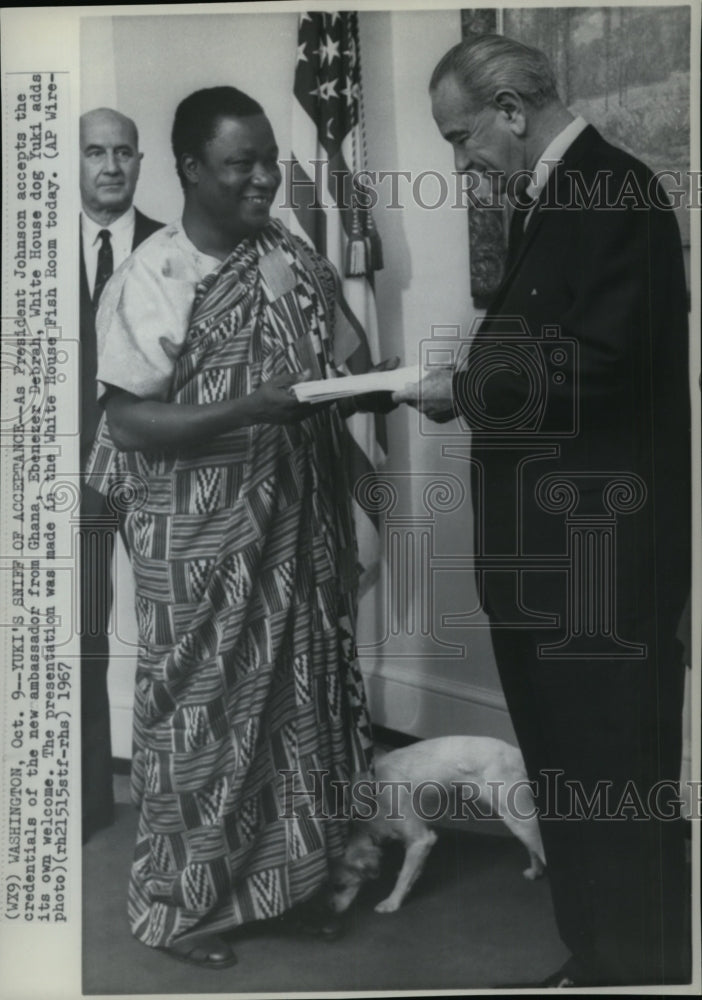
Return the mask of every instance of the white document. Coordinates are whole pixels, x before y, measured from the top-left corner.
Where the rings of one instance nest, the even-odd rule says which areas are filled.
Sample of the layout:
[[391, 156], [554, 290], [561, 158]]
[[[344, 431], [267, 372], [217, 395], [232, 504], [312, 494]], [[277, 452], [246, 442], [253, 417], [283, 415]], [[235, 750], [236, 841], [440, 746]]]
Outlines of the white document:
[[291, 387], [299, 401], [321, 402], [351, 396], [380, 391], [395, 392], [420, 381], [422, 374], [417, 365], [401, 367], [390, 371], [375, 371], [359, 375], [347, 376], [331, 379], [316, 380], [297, 383]]

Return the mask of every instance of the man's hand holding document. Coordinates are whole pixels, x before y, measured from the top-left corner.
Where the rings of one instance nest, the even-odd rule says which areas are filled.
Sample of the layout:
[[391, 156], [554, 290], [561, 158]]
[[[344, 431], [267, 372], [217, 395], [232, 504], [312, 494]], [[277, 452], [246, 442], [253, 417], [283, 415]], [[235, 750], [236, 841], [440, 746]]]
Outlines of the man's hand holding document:
[[399, 367], [399, 359], [395, 357], [382, 362], [367, 373], [321, 380], [301, 381], [290, 387], [298, 401], [319, 404], [345, 399], [353, 399], [357, 411], [387, 412], [402, 401], [418, 409], [435, 422], [442, 423], [452, 419], [455, 415], [452, 388], [453, 368], [449, 366], [427, 370], [415, 365]]
[[[415, 369], [412, 383], [396, 388], [393, 392], [393, 400], [396, 405], [403, 401], [414, 407], [434, 422], [443, 423], [453, 419], [456, 415], [453, 398], [453, 380], [454, 370], [452, 366], [433, 367], [429, 372]], [[410, 371], [409, 367], [403, 370]]]
[[396, 367], [400, 359], [393, 359], [376, 366], [369, 372], [358, 375], [341, 376], [336, 378], [298, 382], [291, 387], [299, 402], [309, 402], [314, 403], [331, 401], [348, 397], [355, 397], [372, 393], [391, 393], [404, 390], [408, 386], [418, 381], [418, 371], [416, 366]]
[[300, 381], [290, 388], [300, 402], [320, 405], [337, 401], [345, 401], [341, 406], [341, 412], [345, 417], [357, 412], [386, 414], [398, 405], [394, 400], [394, 390], [398, 387], [403, 388], [417, 378], [417, 372], [413, 367], [399, 368], [399, 358], [395, 356], [374, 365], [369, 372], [354, 376], [343, 376], [322, 380]]

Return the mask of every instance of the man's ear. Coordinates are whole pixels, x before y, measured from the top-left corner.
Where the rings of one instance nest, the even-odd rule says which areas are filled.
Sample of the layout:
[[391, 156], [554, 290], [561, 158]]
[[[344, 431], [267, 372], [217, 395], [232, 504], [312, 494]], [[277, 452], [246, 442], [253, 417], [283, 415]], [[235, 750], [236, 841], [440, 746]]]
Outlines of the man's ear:
[[510, 88], [504, 88], [496, 92], [494, 99], [494, 104], [503, 115], [510, 130], [517, 136], [522, 136], [526, 130], [526, 116], [524, 102], [521, 96], [515, 91]]
[[192, 184], [197, 184], [199, 175], [199, 161], [195, 155], [188, 153], [184, 153], [181, 157], [180, 163], [182, 172], [185, 178]]

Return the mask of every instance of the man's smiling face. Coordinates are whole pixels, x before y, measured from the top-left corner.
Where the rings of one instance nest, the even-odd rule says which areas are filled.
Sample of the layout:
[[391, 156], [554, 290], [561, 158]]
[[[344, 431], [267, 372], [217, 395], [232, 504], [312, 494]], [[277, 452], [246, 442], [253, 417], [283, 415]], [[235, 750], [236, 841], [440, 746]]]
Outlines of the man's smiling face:
[[524, 169], [524, 149], [517, 136], [509, 113], [496, 104], [481, 108], [474, 105], [454, 76], [450, 75], [443, 78], [432, 92], [432, 113], [442, 135], [453, 147], [456, 172], [474, 175], [474, 182], [471, 186], [481, 200], [490, 200], [498, 191], [504, 193], [509, 177]]
[[189, 178], [194, 202], [198, 211], [215, 227], [237, 241], [256, 234], [268, 223], [273, 199], [281, 181], [276, 141], [269, 121], [263, 114], [246, 117], [227, 116], [219, 118], [214, 136], [205, 143], [201, 156], [190, 158]]

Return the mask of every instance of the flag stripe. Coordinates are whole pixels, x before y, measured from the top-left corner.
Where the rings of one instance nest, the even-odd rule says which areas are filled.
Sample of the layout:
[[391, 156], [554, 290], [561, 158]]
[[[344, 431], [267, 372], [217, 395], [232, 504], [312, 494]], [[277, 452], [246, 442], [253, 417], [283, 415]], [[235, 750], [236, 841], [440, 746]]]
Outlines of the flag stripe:
[[308, 239], [321, 254], [328, 257], [327, 248], [327, 236], [326, 215], [312, 208], [309, 203], [312, 199], [304, 200], [304, 196], [300, 194], [301, 189], [311, 194], [311, 189], [305, 186], [314, 183], [299, 161], [292, 154], [294, 161], [291, 166], [290, 178], [292, 182], [287, 194], [287, 204], [294, 205], [295, 219]]

